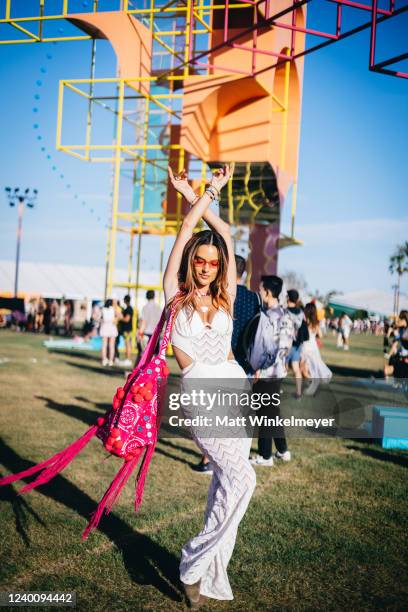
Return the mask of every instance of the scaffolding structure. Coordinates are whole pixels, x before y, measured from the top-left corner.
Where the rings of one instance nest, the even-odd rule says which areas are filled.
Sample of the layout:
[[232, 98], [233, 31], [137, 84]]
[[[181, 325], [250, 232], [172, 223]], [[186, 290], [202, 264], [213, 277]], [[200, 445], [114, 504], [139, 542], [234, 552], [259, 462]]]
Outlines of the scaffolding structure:
[[[248, 243], [248, 228], [268, 225], [275, 228], [270, 235], [260, 234], [262, 240], [273, 243], [274, 249], [302, 243], [295, 238], [295, 228], [299, 124], [294, 131], [293, 122], [300, 123], [303, 58], [308, 54], [366, 29], [370, 29], [369, 70], [408, 79], [408, 73], [391, 67], [408, 57], [408, 52], [378, 62], [376, 58], [378, 25], [407, 11], [408, 4], [388, 0], [386, 9], [375, 0], [370, 4], [348, 0], [323, 0], [334, 9], [332, 31], [323, 31], [306, 25], [306, 6], [317, 0], [239, 0], [218, 2], [214, 0], [95, 0], [84, 2], [77, 0], [31, 0], [24, 8], [13, 0], [1, 0], [0, 5], [0, 44], [30, 44], [43, 42], [109, 39], [117, 55], [118, 73], [115, 77], [94, 78], [94, 53], [90, 79], [60, 80], [56, 148], [84, 162], [112, 164], [112, 210], [107, 246], [106, 294], [110, 296], [116, 286], [134, 292], [136, 304], [139, 290], [154, 289], [161, 291], [166, 237], [176, 235], [187, 209], [180, 196], [168, 191], [167, 166], [169, 162], [178, 171], [186, 167], [196, 189], [203, 190], [211, 168], [225, 161], [236, 161], [236, 174], [220, 204], [220, 213], [235, 229], [236, 242]], [[228, 116], [238, 122], [245, 107], [269, 109], [273, 132], [259, 157], [252, 158], [249, 147], [246, 159], [227, 152]], [[207, 86], [213, 97], [220, 93], [231, 100], [229, 109], [217, 118], [209, 133], [215, 133], [218, 124], [225, 125], [209, 146], [205, 142], [206, 126], [201, 126], [199, 115], [213, 106], [202, 92]], [[159, 271], [156, 283], [143, 283], [141, 266], [144, 236], [157, 236]], [[129, 237], [128, 280], [119, 282], [115, 275], [117, 267], [117, 239], [119, 232]], [[280, 212], [283, 201], [291, 195], [291, 229], [285, 236], [280, 229]], [[72, 111], [85, 128], [76, 137], [77, 143], [67, 138], [64, 128]], [[345, 8], [369, 16], [357, 26], [348, 29]], [[191, 136], [201, 129], [203, 137], [201, 145]], [[317, 43], [306, 47], [306, 35]], [[130, 51], [125, 49], [125, 40], [133, 42]], [[272, 270], [277, 257], [270, 255]], [[101, 142], [101, 122], [105, 139]]]

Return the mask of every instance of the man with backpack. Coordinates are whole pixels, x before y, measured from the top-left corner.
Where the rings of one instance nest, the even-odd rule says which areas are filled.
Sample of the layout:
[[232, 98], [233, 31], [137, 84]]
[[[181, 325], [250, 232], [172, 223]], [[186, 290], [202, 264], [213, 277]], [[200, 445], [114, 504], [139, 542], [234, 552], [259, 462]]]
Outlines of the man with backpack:
[[236, 268], [237, 272], [237, 291], [234, 303], [234, 314], [233, 330], [231, 342], [231, 347], [235, 358], [244, 370], [249, 374], [251, 369], [247, 359], [245, 348], [245, 341], [244, 337], [247, 332], [247, 325], [260, 310], [261, 302], [259, 295], [252, 291], [248, 290], [246, 286], [241, 282], [246, 268], [246, 261], [241, 255], [235, 255]]
[[[295, 336], [294, 323], [288, 311], [278, 302], [282, 292], [283, 282], [280, 277], [273, 275], [266, 275], [261, 277], [260, 288], [260, 294], [264, 307], [259, 316], [259, 320], [253, 340], [247, 350], [247, 357], [252, 369], [256, 381], [253, 387], [253, 393], [267, 393], [271, 398], [274, 393], [280, 394], [280, 382], [287, 374], [286, 361]], [[261, 425], [258, 431], [258, 455], [250, 461], [254, 464], [262, 466], [273, 466], [272, 443], [273, 438], [276, 447], [275, 458], [285, 461], [290, 461], [292, 455], [288, 449], [283, 426], [271, 427], [267, 425]], [[271, 401], [271, 405], [263, 406], [257, 411], [257, 415], [272, 418], [280, 417], [279, 406], [275, 406]]]

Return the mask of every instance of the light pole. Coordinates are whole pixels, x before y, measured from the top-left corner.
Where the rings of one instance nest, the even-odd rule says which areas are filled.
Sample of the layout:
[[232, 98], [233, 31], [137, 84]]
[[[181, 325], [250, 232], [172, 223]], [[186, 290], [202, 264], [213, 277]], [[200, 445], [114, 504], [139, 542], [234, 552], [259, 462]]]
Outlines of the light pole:
[[15, 272], [14, 295], [17, 298], [18, 290], [18, 286], [19, 266], [22, 230], [22, 225], [24, 205], [25, 203], [29, 208], [33, 208], [37, 199], [38, 193], [38, 189], [33, 189], [31, 193], [28, 187], [23, 193], [18, 187], [13, 189], [6, 187], [5, 190], [8, 201], [10, 206], [13, 207], [18, 203], [18, 216], [17, 235], [16, 258]]

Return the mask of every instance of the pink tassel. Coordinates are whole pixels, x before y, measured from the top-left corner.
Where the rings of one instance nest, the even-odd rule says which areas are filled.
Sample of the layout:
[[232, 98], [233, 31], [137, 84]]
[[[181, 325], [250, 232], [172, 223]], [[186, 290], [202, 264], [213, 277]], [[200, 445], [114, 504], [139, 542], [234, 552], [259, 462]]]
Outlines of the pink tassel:
[[68, 447], [46, 460], [24, 471], [0, 479], [0, 486], [6, 485], [18, 480], [23, 479], [41, 470], [44, 470], [35, 480], [22, 488], [19, 492], [20, 495], [38, 486], [46, 483], [66, 467], [84, 447], [96, 433], [98, 429], [98, 425], [93, 425], [85, 434]]
[[116, 487], [112, 492], [106, 505], [106, 509], [105, 513], [109, 514], [114, 504], [120, 495], [121, 492], [137, 464], [144, 448], [140, 448], [135, 455], [136, 462], [133, 463], [134, 460], [126, 462], [129, 469], [123, 472], [123, 478], [118, 482]]
[[98, 526], [104, 511], [108, 514], [133, 471], [139, 461], [140, 453], [139, 453], [130, 461], [125, 461], [121, 467], [99, 503], [95, 512], [91, 516], [90, 520], [82, 535], [82, 540], [86, 540], [88, 538], [90, 531]]
[[61, 455], [61, 451], [50, 458], [38, 464], [16, 474], [11, 474], [7, 476], [0, 479], [0, 486], [8, 485], [15, 481], [23, 479], [41, 470], [54, 461]]
[[142, 502], [142, 500], [145, 482], [151, 460], [155, 450], [156, 444], [156, 440], [154, 443], [148, 446], [143, 459], [139, 473], [136, 480], [135, 512], [138, 510]]

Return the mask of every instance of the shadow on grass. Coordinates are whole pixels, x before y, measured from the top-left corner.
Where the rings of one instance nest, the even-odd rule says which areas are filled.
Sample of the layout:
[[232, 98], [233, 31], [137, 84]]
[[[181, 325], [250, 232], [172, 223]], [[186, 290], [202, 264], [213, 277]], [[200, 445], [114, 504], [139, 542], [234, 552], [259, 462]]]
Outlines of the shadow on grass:
[[159, 443], [160, 443], [171, 448], [176, 450], [180, 450], [187, 454], [191, 455], [195, 458], [199, 458], [201, 457], [201, 453], [191, 448], [179, 445], [180, 444], [175, 444], [168, 439], [159, 437]]
[[[163, 449], [160, 445], [164, 441], [159, 439], [155, 452], [159, 454], [169, 458], [173, 460], [184, 464], [192, 468], [195, 464], [179, 456], [169, 452]], [[174, 446], [175, 449], [183, 451], [188, 450], [183, 447]], [[198, 453], [194, 453], [198, 459], [202, 456]]]
[[[79, 420], [88, 425], [92, 425], [95, 424], [97, 418], [106, 412], [106, 407], [103, 409], [93, 410], [75, 405], [63, 404], [43, 396], [34, 396], [38, 399], [42, 400], [46, 403], [46, 407]], [[102, 406], [106, 406], [104, 403]]]
[[383, 372], [379, 370], [368, 369], [362, 368], [355, 368], [347, 366], [342, 366], [334, 365], [329, 363], [327, 364], [333, 374], [341, 376], [359, 378], [369, 378], [374, 376], [376, 378], [383, 378]]
[[[122, 554], [124, 563], [129, 576], [132, 580], [139, 584], [151, 585], [156, 588], [164, 595], [175, 601], [182, 601], [179, 590], [178, 559], [146, 535], [133, 530], [129, 525], [113, 513], [103, 518], [99, 526], [100, 531], [113, 541]], [[88, 521], [91, 514], [96, 509], [96, 502], [63, 476], [57, 475], [51, 482], [38, 488], [38, 492], [73, 510], [83, 517]], [[11, 472], [15, 473], [31, 467], [34, 463], [22, 458], [0, 438], [0, 455], [3, 465]], [[13, 503], [13, 496], [9, 492], [7, 500]]]
[[[36, 521], [44, 527], [47, 525], [31, 507], [21, 495], [20, 497], [12, 487], [0, 487], [0, 500], [8, 502], [11, 504], [14, 513], [16, 530], [27, 547], [30, 547], [30, 539], [27, 530], [27, 524], [28, 514], [31, 514]], [[6, 476], [0, 472], [0, 477]]]
[[101, 366], [98, 367], [89, 365], [76, 363], [71, 361], [66, 361], [66, 364], [73, 367], [90, 372], [106, 376], [124, 379], [125, 370], [110, 368], [105, 368]]
[[346, 445], [347, 449], [358, 451], [362, 454], [378, 460], [387, 462], [391, 463], [405, 467], [408, 467], [408, 456], [404, 456], [388, 452], [386, 450], [374, 449], [351, 445]]
[[100, 352], [90, 352], [82, 350], [77, 350], [73, 349], [71, 350], [67, 350], [55, 348], [50, 348], [47, 350], [51, 353], [72, 357], [78, 358], [80, 359], [94, 361], [100, 363]]
[[83, 396], [75, 396], [74, 400], [75, 399], [84, 403], [92, 404], [94, 406], [102, 411], [106, 411], [110, 409], [113, 405], [111, 403], [101, 402], [96, 402], [87, 398]]

